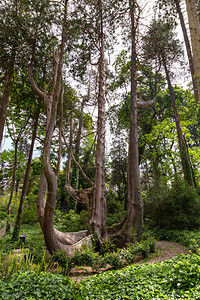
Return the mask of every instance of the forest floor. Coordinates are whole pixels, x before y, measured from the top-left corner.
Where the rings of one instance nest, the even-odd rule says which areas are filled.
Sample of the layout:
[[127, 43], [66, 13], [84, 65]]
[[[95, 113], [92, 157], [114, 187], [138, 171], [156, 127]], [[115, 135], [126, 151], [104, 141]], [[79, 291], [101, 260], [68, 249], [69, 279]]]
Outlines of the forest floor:
[[[144, 258], [140, 255], [136, 256], [134, 264], [136, 264], [151, 263], [151, 264], [159, 262], [170, 259], [171, 258], [180, 254], [185, 254], [185, 255], [189, 253], [189, 249], [183, 246], [178, 243], [166, 241], [157, 241], [156, 244], [156, 252], [151, 254], [149, 258], [143, 259]], [[89, 276], [96, 274], [90, 267], [79, 267], [81, 268], [76, 268], [72, 269], [69, 276], [73, 281], [77, 283], [81, 280], [86, 278]], [[112, 268], [107, 267], [106, 269], [102, 269], [101, 272], [108, 270]]]
[[[189, 250], [185, 247], [181, 245], [178, 243], [166, 241], [157, 241], [156, 244], [156, 252], [151, 254], [150, 254], [149, 258], [143, 259], [142, 255], [137, 255], [135, 259], [135, 263], [133, 264], [138, 264], [149, 263], [151, 264], [163, 261], [171, 258], [180, 254], [188, 254]], [[71, 270], [69, 276], [73, 281], [78, 283], [79, 281], [88, 277], [89, 276], [96, 274], [96, 272], [90, 267], [86, 267], [82, 266], [84, 267], [77, 267]], [[6, 222], [2, 222], [0, 229], [0, 239], [4, 236], [6, 229]], [[108, 266], [104, 269], [101, 269], [100, 272], [103, 272], [108, 270], [112, 268]]]

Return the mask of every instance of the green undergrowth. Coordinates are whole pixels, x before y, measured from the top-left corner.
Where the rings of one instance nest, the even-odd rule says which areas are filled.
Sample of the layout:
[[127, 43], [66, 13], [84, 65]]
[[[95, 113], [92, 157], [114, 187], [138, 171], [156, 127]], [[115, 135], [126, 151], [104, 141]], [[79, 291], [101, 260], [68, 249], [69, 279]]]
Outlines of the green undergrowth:
[[77, 284], [73, 283], [67, 276], [58, 275], [42, 272], [38, 274], [34, 272], [19, 272], [14, 274], [9, 281], [0, 280], [0, 299], [4, 300], [11, 299], [18, 299], [22, 300], [27, 299], [31, 300], [42, 299], [74, 299], [78, 300], [97, 299], [157, 299], [200, 299], [200, 256], [193, 254], [181, 255], [162, 263], [137, 265], [128, 266], [122, 270], [114, 270], [91, 276]]
[[52, 257], [53, 261], [58, 263], [63, 269], [64, 274], [68, 273], [74, 267], [86, 266], [90, 266], [95, 271], [99, 271], [99, 269], [104, 268], [109, 265], [114, 269], [118, 269], [122, 267], [126, 266], [132, 263], [134, 263], [136, 255], [140, 255], [144, 258], [148, 258], [150, 253], [155, 252], [155, 248], [156, 242], [153, 236], [145, 236], [143, 241], [139, 242], [134, 242], [127, 244], [126, 248], [120, 249], [115, 249], [115, 245], [110, 242], [106, 242], [102, 244], [100, 249], [100, 253], [95, 251], [93, 246], [83, 245], [80, 249], [76, 250], [74, 256], [70, 258], [62, 252], [55, 252]]
[[12, 231], [11, 233], [7, 233], [0, 241], [0, 253], [5, 254], [9, 254], [13, 249], [17, 249], [24, 248], [28, 249], [32, 256], [34, 260], [34, 263], [40, 263], [43, 258], [43, 255], [46, 250], [46, 246], [44, 241], [44, 237], [40, 227], [39, 223], [36, 223], [32, 224], [22, 224], [20, 232], [20, 235], [25, 234], [26, 234], [26, 239], [24, 244], [20, 239], [17, 241], [13, 242], [12, 239]]
[[152, 299], [200, 299], [200, 257], [194, 254], [185, 256], [182, 255], [164, 262], [155, 264], [154, 265], [148, 264], [126, 267], [125, 269], [117, 271], [111, 271], [98, 275], [93, 276], [85, 280], [81, 281], [78, 287], [76, 299]]
[[66, 300], [71, 299], [75, 299], [73, 295], [74, 293], [74, 285], [71, 280], [66, 277], [59, 275], [48, 273], [43, 272], [39, 274], [34, 273], [36, 272], [30, 271], [32, 272], [26, 272], [24, 273], [20, 272], [13, 275], [10, 281], [5, 282], [0, 280], [0, 299], [5, 300], [20, 300], [24, 299], [35, 300], [41, 299], [56, 300], [64, 299]]

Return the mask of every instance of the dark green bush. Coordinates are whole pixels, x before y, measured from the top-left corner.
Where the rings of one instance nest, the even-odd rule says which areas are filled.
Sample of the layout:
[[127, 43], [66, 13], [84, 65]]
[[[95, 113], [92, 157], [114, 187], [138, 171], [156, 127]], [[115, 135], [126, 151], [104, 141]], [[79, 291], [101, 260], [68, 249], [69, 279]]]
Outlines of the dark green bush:
[[129, 264], [130, 264], [134, 263], [135, 259], [135, 254], [128, 249], [125, 248], [121, 250], [120, 254], [122, 259], [123, 259]]
[[150, 189], [144, 198], [144, 206], [145, 218], [149, 225], [153, 227], [157, 227], [171, 229], [186, 229], [193, 230], [200, 227], [200, 201], [199, 196], [195, 188], [187, 185], [183, 181], [177, 180], [172, 183], [171, 187], [166, 186], [159, 189], [160, 190]]
[[70, 259], [67, 254], [60, 251], [56, 251], [58, 252], [54, 252], [51, 258], [50, 263], [50, 264], [53, 263], [57, 262], [62, 268], [63, 269], [63, 273], [65, 274], [69, 272], [71, 268], [71, 263]]
[[107, 241], [103, 242], [100, 246], [100, 252], [103, 256], [104, 255], [109, 252], [113, 252], [116, 248], [115, 244], [114, 244], [110, 241]]
[[93, 248], [89, 246], [85, 245], [83, 245], [81, 249], [76, 250], [74, 255], [71, 259], [71, 265], [76, 266], [84, 266], [82, 265], [88, 266], [92, 266], [94, 261], [94, 256], [95, 254]]
[[104, 257], [104, 259], [106, 263], [107, 264], [111, 265], [114, 269], [117, 269], [121, 267], [122, 266], [122, 262], [120, 258], [120, 254], [115, 252], [111, 253], [107, 253]]

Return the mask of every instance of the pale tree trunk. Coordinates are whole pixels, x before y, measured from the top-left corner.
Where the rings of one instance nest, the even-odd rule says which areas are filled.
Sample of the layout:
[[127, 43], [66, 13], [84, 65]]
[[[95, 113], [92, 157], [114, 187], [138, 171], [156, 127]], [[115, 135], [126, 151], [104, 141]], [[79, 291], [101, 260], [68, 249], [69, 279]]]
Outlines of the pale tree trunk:
[[99, 0], [98, 3], [100, 15], [101, 28], [100, 37], [100, 47], [99, 70], [99, 82], [98, 105], [98, 114], [97, 137], [96, 157], [95, 168], [95, 179], [92, 204], [91, 209], [90, 225], [97, 234], [100, 242], [105, 241], [108, 237], [106, 226], [106, 210], [105, 187], [105, 101], [105, 89], [106, 91], [105, 82], [105, 68], [104, 45], [103, 18], [102, 15], [102, 4], [101, 0]]
[[172, 104], [173, 110], [176, 126], [178, 138], [179, 147], [181, 160], [182, 167], [184, 175], [185, 182], [190, 185], [194, 185], [192, 174], [192, 169], [190, 164], [189, 157], [187, 149], [187, 145], [185, 141], [181, 126], [178, 112], [177, 108], [176, 103], [174, 92], [171, 83], [169, 72], [164, 59], [163, 60], [163, 64], [164, 66], [169, 89], [171, 102]]
[[191, 48], [186, 28], [185, 23], [181, 9], [179, 0], [174, 0], [176, 6], [177, 12], [179, 16], [180, 21], [182, 30], [185, 43], [188, 59], [189, 63], [190, 71], [192, 79], [193, 88], [194, 90], [194, 94], [196, 105], [198, 104], [200, 95], [199, 93], [200, 89], [198, 86], [197, 82], [195, 79], [195, 70], [193, 61], [193, 57]]
[[143, 213], [143, 205], [141, 193], [140, 180], [139, 162], [138, 139], [138, 129], [137, 120], [138, 116], [137, 109], [137, 94], [136, 65], [136, 28], [137, 26], [135, 10], [136, 12], [136, 4], [134, 0], [129, 0], [130, 5], [131, 27], [132, 50], [131, 57], [131, 87], [130, 110], [130, 124], [129, 141], [128, 158], [127, 181], [127, 206], [126, 219], [124, 225], [124, 242], [131, 242], [131, 230], [135, 234], [137, 239], [139, 240], [141, 236], [142, 231]]
[[11, 55], [12, 55], [11, 59], [10, 60], [8, 68], [5, 79], [5, 85], [1, 101], [0, 106], [0, 150], [2, 145], [4, 126], [6, 117], [6, 113], [9, 101], [10, 92], [11, 90], [12, 80], [14, 72], [15, 56], [15, 51], [13, 50]]
[[40, 105], [39, 103], [38, 108], [36, 114], [36, 116], [34, 126], [32, 137], [31, 145], [30, 147], [29, 156], [26, 169], [23, 186], [22, 188], [22, 192], [16, 220], [12, 236], [12, 240], [18, 240], [19, 236], [20, 229], [21, 223], [21, 218], [23, 210], [25, 199], [28, 183], [29, 176], [31, 168], [31, 164], [33, 153], [35, 141], [36, 140], [38, 123], [40, 111]]
[[198, 93], [200, 96], [200, 24], [199, 17], [197, 11], [197, 6], [195, 0], [185, 0], [186, 2], [187, 13], [188, 17], [190, 33], [191, 42], [193, 55], [194, 70], [195, 76], [195, 80], [198, 87]]

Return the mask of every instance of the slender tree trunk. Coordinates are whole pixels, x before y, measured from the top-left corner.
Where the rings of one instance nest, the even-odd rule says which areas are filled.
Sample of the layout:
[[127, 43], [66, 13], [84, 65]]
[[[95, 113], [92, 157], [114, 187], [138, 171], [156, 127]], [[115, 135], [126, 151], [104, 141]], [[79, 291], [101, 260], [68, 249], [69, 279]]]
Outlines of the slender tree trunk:
[[15, 52], [13, 49], [12, 54], [12, 55], [7, 72], [5, 80], [5, 85], [4, 89], [3, 94], [0, 105], [0, 150], [1, 148], [3, 136], [4, 126], [6, 117], [6, 113], [8, 105], [11, 88], [13, 75], [14, 73], [15, 56]]
[[187, 145], [186, 145], [182, 130], [181, 128], [179, 116], [177, 108], [176, 103], [175, 97], [169, 74], [168, 69], [166, 65], [164, 58], [163, 60], [163, 64], [164, 66], [169, 89], [171, 102], [172, 104], [175, 121], [177, 130], [178, 140], [180, 152], [182, 168], [183, 168], [184, 178], [186, 183], [190, 185], [194, 185], [192, 174], [191, 166], [189, 160], [187, 149]]
[[20, 137], [21, 136], [18, 136], [15, 142], [15, 148], [14, 163], [13, 167], [12, 182], [10, 195], [9, 200], [7, 207], [7, 215], [10, 215], [11, 207], [11, 205], [13, 197], [15, 185], [16, 172], [17, 166], [17, 156], [18, 148], [18, 144]]
[[102, 1], [100, 0], [98, 2], [100, 17], [101, 26], [100, 39], [101, 49], [100, 47], [99, 70], [99, 83], [98, 106], [98, 110], [97, 141], [96, 155], [95, 170], [95, 179], [93, 197], [91, 212], [90, 225], [94, 228], [92, 228], [97, 234], [100, 242], [104, 241], [104, 240], [108, 239], [107, 231], [106, 226], [106, 210], [105, 187], [105, 101], [105, 68], [104, 45], [103, 19], [102, 12]]
[[197, 6], [195, 0], [185, 0], [186, 4], [188, 19], [189, 23], [190, 35], [192, 47], [193, 57], [194, 68], [195, 78], [196, 83], [198, 87], [198, 95], [200, 95], [200, 24], [199, 17], [197, 11]]
[[13, 240], [18, 240], [19, 236], [20, 229], [21, 223], [21, 217], [23, 210], [25, 199], [27, 188], [28, 182], [31, 166], [32, 157], [34, 148], [35, 141], [36, 139], [38, 123], [40, 111], [40, 105], [39, 103], [36, 115], [32, 137], [31, 145], [29, 153], [29, 156], [26, 169], [23, 186], [22, 188], [22, 192], [16, 220], [13, 232], [12, 239]]
[[182, 30], [185, 43], [187, 53], [189, 64], [193, 87], [194, 91], [194, 95], [196, 104], [198, 104], [200, 95], [199, 92], [200, 92], [200, 88], [199, 88], [196, 80], [195, 79], [195, 70], [193, 61], [193, 57], [191, 48], [186, 28], [185, 23], [180, 6], [180, 1], [178, 0], [174, 0], [176, 6], [177, 12], [179, 16], [180, 21]]

